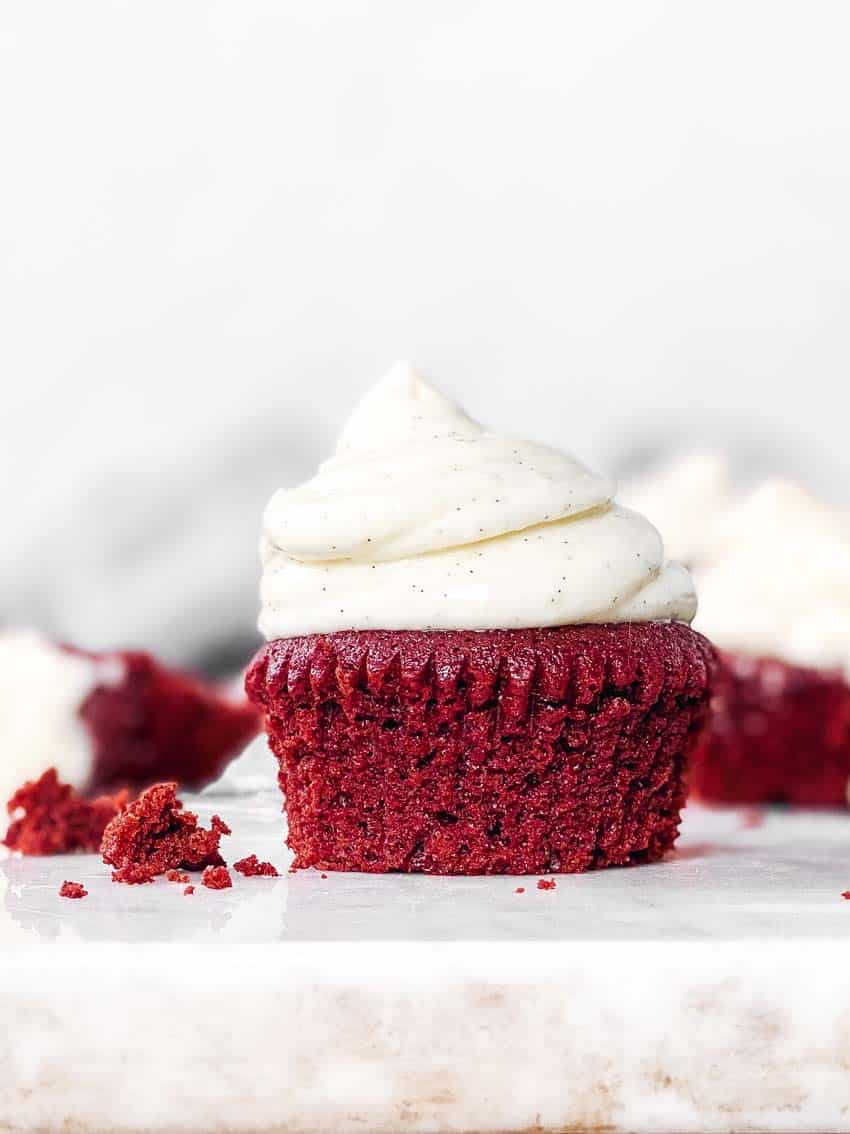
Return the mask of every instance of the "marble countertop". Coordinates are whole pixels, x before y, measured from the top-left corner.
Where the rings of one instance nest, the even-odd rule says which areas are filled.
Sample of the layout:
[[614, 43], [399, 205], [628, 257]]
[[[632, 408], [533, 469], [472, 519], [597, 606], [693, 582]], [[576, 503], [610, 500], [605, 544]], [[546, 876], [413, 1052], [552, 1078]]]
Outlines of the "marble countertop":
[[[678, 851], [660, 865], [557, 878], [556, 890], [540, 891], [533, 879], [287, 874], [282, 819], [265, 761], [256, 751], [216, 788], [191, 802], [204, 819], [217, 810], [235, 831], [224, 852], [230, 861], [253, 851], [283, 871], [281, 879], [234, 879], [233, 890], [185, 895], [180, 885], [116, 886], [98, 857], [0, 860], [0, 1131], [288, 1131], [343, 1134], [348, 1131], [793, 1131], [850, 1130], [850, 900], [850, 814], [688, 810]], [[83, 882], [90, 894], [82, 902], [59, 899], [58, 888], [65, 878]]]

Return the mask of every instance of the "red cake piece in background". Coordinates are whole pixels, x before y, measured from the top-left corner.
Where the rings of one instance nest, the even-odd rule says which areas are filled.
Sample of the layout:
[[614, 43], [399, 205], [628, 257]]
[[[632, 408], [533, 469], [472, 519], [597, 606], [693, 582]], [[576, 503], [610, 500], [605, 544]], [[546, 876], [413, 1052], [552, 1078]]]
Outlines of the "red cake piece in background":
[[258, 714], [246, 700], [233, 700], [218, 689], [184, 673], [164, 667], [147, 653], [125, 652], [118, 655], [125, 672], [118, 684], [94, 688], [79, 711], [95, 742], [91, 784], [126, 784], [143, 785], [166, 778], [176, 780], [181, 787], [196, 790], [217, 779], [232, 758], [240, 753], [261, 727]]
[[233, 864], [233, 869], [239, 873], [246, 877], [255, 877], [259, 876], [278, 877], [279, 873], [272, 863], [264, 861], [260, 862], [255, 854], [251, 854]]
[[721, 653], [715, 683], [710, 724], [691, 761], [690, 784], [693, 798], [712, 803], [739, 804], [784, 803], [813, 806], [847, 807], [850, 778], [850, 687], [841, 672], [816, 669], [769, 658], [756, 658], [734, 653]]
[[37, 781], [25, 783], [8, 801], [7, 808], [11, 822], [2, 843], [10, 849], [26, 855], [53, 855], [79, 851], [96, 852], [99, 848], [104, 831], [109, 823], [127, 804], [128, 794], [125, 790], [113, 796], [103, 796], [90, 801], [82, 797], [70, 786], [59, 782], [55, 768], [50, 768]]
[[176, 796], [177, 786], [174, 782], [153, 785], [111, 821], [104, 832], [101, 848], [104, 862], [115, 867], [112, 876], [114, 881], [135, 884], [150, 882], [155, 876], [177, 870], [200, 870], [206, 867], [224, 865], [219, 850], [220, 836], [232, 833], [218, 816], [212, 816], [210, 830], [199, 827], [197, 815], [184, 809], [181, 801]]
[[658, 860], [674, 845], [685, 795], [683, 769], [707, 714], [713, 651], [705, 639], [680, 623], [569, 626], [549, 630], [396, 632], [350, 631], [272, 641], [259, 652], [247, 676], [248, 695], [265, 710], [270, 746], [278, 759], [295, 867], [376, 872], [399, 871], [455, 874], [572, 872]]
[[24, 783], [37, 781], [49, 767], [56, 768], [59, 780], [87, 798], [125, 787], [135, 791], [158, 781], [175, 780], [188, 789], [198, 789], [217, 778], [230, 760], [240, 752], [259, 729], [260, 716], [244, 697], [236, 698], [207, 683], [162, 665], [148, 654], [137, 652], [92, 653], [62, 646], [31, 630], [1, 630], [0, 636], [0, 807]]

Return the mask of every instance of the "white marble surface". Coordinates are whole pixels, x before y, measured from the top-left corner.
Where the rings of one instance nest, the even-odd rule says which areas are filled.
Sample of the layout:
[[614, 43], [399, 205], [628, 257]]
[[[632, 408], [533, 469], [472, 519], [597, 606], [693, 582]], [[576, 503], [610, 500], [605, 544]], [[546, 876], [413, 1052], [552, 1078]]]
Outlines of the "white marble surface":
[[[558, 878], [556, 891], [537, 891], [536, 879], [327, 876], [307, 872], [275, 880], [234, 878], [233, 890], [184, 897], [180, 885], [116, 886], [97, 857], [0, 861], [0, 1131], [393, 1131], [850, 1131], [850, 900], [850, 815], [771, 812], [754, 828], [744, 812], [691, 809], [678, 851], [663, 865]], [[279, 799], [242, 773], [198, 807], [204, 816], [218, 809], [233, 828], [228, 859], [253, 851], [285, 868]], [[64, 878], [84, 882], [91, 894], [80, 902], [61, 900], [56, 892]]]

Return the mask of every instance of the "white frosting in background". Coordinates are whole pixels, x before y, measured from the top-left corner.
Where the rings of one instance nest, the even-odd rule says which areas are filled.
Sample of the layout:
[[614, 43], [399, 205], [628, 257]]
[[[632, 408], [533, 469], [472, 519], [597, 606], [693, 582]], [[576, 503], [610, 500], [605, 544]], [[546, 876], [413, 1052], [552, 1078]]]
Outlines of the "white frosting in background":
[[93, 755], [92, 741], [78, 711], [95, 686], [118, 683], [123, 675], [123, 665], [119, 658], [92, 659], [66, 651], [33, 630], [12, 629], [0, 632], [0, 830], [5, 830], [5, 803], [24, 781], [38, 778], [50, 766], [56, 767], [60, 779], [77, 788], [83, 788], [90, 775]]
[[818, 667], [841, 667], [850, 675], [850, 514], [816, 499], [794, 483], [769, 479], [741, 498], [731, 509], [723, 523], [715, 524], [697, 575], [700, 597], [699, 628], [722, 647]]
[[728, 462], [721, 454], [710, 451], [697, 451], [680, 455], [662, 467], [623, 485], [620, 496], [627, 506], [649, 517], [662, 535], [666, 552], [671, 558], [686, 564], [692, 569], [704, 555], [714, 526], [725, 518], [735, 498]]
[[647, 519], [613, 504], [614, 485], [569, 457], [542, 445], [490, 434], [403, 364], [398, 364], [361, 402], [344, 428], [335, 454], [306, 485], [276, 492], [266, 510], [261, 552], [263, 564], [261, 630], [268, 639], [348, 629], [498, 629], [666, 619], [691, 620], [697, 603], [690, 577], [682, 567], [665, 562], [661, 539]]
[[678, 459], [627, 487], [628, 503], [648, 507], [666, 543], [689, 563], [699, 594], [699, 613], [693, 625], [722, 648], [820, 668], [841, 668], [850, 677], [850, 512], [819, 500], [796, 484], [780, 479], [767, 479], [749, 490], [734, 489], [726, 460], [717, 454], [695, 453]]

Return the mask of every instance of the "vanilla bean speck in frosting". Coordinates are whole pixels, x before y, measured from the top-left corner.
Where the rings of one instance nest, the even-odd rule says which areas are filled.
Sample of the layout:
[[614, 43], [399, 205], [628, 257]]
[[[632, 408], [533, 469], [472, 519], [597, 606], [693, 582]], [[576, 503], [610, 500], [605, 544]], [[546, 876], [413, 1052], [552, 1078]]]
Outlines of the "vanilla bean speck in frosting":
[[404, 364], [397, 364], [362, 400], [343, 429], [335, 453], [305, 485], [275, 493], [264, 517], [261, 631], [267, 639], [343, 630], [512, 629], [606, 622], [691, 621], [697, 608], [694, 587], [685, 568], [665, 560], [659, 532], [642, 516], [614, 503], [614, 482], [594, 474], [575, 459], [541, 444], [490, 434]]

